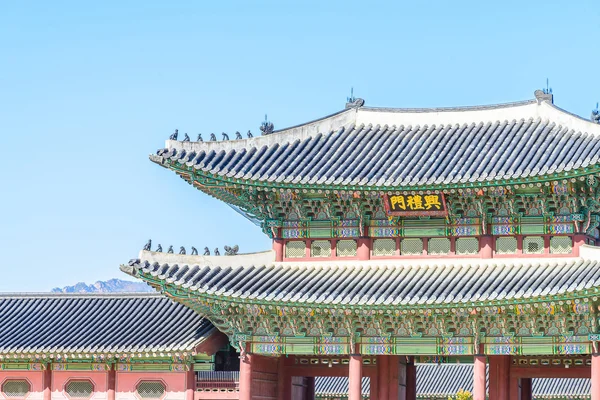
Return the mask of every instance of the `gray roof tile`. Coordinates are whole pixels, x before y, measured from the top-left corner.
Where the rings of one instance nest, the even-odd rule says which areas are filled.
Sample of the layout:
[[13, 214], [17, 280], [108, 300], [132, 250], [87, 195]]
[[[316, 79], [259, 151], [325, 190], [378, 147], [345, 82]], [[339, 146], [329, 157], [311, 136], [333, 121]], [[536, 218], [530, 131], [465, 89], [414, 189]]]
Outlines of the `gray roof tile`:
[[91, 295], [79, 294], [0, 294], [0, 354], [15, 353], [70, 353], [74, 352], [89, 353], [124, 352], [153, 352], [190, 351], [215, 330], [212, 324], [190, 309], [163, 296], [156, 294]]

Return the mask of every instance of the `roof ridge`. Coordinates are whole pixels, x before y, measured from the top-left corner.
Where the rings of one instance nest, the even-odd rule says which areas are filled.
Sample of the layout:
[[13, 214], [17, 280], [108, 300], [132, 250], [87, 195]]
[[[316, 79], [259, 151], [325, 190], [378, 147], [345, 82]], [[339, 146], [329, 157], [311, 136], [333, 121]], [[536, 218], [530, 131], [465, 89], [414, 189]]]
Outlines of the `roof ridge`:
[[360, 107], [360, 111], [375, 111], [398, 112], [442, 112], [465, 111], [488, 110], [492, 109], [507, 108], [538, 103], [536, 99], [530, 99], [514, 102], [498, 103], [486, 105], [459, 106], [437, 107], [420, 107], [414, 108], [392, 107], [370, 107], [366, 106]]

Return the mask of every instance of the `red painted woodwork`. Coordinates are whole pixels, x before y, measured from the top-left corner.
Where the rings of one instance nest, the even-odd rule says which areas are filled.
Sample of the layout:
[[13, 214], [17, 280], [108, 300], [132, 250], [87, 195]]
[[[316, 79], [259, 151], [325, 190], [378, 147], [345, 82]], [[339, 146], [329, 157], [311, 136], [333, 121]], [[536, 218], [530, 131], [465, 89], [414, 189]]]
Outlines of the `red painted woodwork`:
[[473, 382], [473, 400], [486, 400], [486, 356], [479, 355], [474, 357]]
[[239, 389], [239, 400], [252, 400], [252, 361], [253, 355], [247, 354], [240, 358], [240, 366]]
[[360, 237], [357, 242], [357, 255], [359, 260], [368, 260], [370, 259], [371, 251], [371, 242], [370, 238], [364, 237]]
[[578, 233], [573, 236], [573, 256], [579, 256], [579, 248], [586, 243], [586, 235], [584, 234]]
[[510, 388], [510, 368], [511, 356], [489, 356], [489, 400], [509, 400]]
[[306, 380], [306, 390], [304, 399], [307, 400], [315, 400], [315, 377], [307, 377]]
[[362, 387], [362, 356], [356, 354], [350, 355], [349, 366], [349, 387], [348, 400], [362, 400]]
[[[187, 372], [186, 370], [186, 377], [185, 400], [194, 400], [194, 394], [196, 387], [196, 381], [195, 372], [192, 364]], [[110, 400], [112, 399], [107, 399]]]
[[212, 355], [214, 354], [229, 343], [228, 337], [223, 333], [215, 329], [210, 335], [203, 340], [203, 342], [196, 346], [195, 351], [197, 353], [202, 353]]
[[278, 262], [282, 262], [284, 257], [284, 240], [279, 238], [275, 238], [273, 241], [273, 249], [275, 253], [275, 261]]
[[46, 364], [46, 365], [43, 376], [43, 400], [51, 400], [52, 392], [52, 369], [50, 364]]
[[521, 400], [532, 400], [532, 378], [523, 378], [519, 381], [521, 381]]
[[600, 353], [596, 353], [592, 354], [591, 373], [591, 400], [600, 400]]
[[377, 356], [377, 375], [376, 379], [378, 383], [378, 396], [379, 400], [388, 400], [389, 398], [389, 361], [389, 356]]
[[481, 258], [486, 259], [492, 258], [493, 256], [494, 242], [494, 237], [491, 235], [482, 235], [479, 240], [480, 246], [480, 254]]
[[[116, 365], [111, 365], [111, 367], [109, 371], [107, 371], [108, 376], [107, 379], [107, 400], [115, 400], [116, 398]], [[193, 396], [195, 388], [196, 387], [192, 388], [192, 395], [191, 399], [189, 398], [185, 398], [187, 399], [185, 400], [193, 400]]]
[[395, 356], [389, 356], [388, 367], [389, 374], [388, 377], [388, 399], [390, 400], [403, 399], [403, 397], [399, 397], [401, 393], [400, 394], [399, 387], [400, 378], [402, 375], [402, 384], [404, 384], [404, 365], [402, 365], [402, 373], [400, 362], [401, 356], [393, 355]]
[[417, 390], [416, 392], [417, 380], [417, 375], [416, 366], [414, 362], [414, 358], [412, 356], [406, 366], [406, 400], [416, 400]]

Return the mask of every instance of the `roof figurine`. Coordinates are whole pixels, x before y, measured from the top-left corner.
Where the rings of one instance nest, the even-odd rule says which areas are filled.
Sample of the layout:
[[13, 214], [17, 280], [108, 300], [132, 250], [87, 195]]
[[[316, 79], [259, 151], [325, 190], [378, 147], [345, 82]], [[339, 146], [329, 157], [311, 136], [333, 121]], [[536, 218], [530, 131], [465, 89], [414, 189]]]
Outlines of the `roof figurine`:
[[268, 120], [266, 113], [265, 115], [265, 119], [261, 125], [260, 128], [262, 135], [268, 135], [273, 133], [274, 131], [274, 124], [269, 121]]
[[209, 256], [210, 255], [210, 251], [208, 247], [206, 247], [205, 246], [204, 251], [203, 255], [205, 256]]
[[178, 129], [175, 129], [174, 133], [170, 135], [169, 139], [172, 140], [177, 140], [178, 136]]
[[232, 246], [234, 247], [224, 246], [225, 254], [227, 256], [237, 255], [237, 254], [239, 250], [239, 246], [237, 245]]
[[247, 135], [248, 138], [252, 138], [253, 136], [250, 130], [248, 130]]
[[150, 238], [147, 243], [144, 245], [143, 250], [150, 251], [151, 251], [152, 240]]
[[222, 140], [224, 141], [229, 140], [229, 136], [224, 132], [222, 132]]
[[191, 248], [191, 255], [198, 255], [198, 251], [193, 245]]
[[199, 142], [203, 142], [202, 134], [200, 133], [198, 133], [197, 138], [197, 140], [195, 141]]
[[241, 133], [238, 131], [236, 131], [235, 134], [236, 140], [240, 140], [243, 139]]
[[220, 256], [220, 253], [218, 248], [215, 248], [214, 251], [214, 255], [216, 256]]
[[158, 248], [157, 246], [156, 252], [161, 252], [163, 251], [162, 246], [161, 244], [158, 244]]
[[167, 251], [168, 254], [173, 254], [174, 252], [173, 247], [174, 246], [170, 245]]
[[190, 138], [188, 134], [187, 133], [183, 134], [185, 135], [183, 141], [184, 142], [190, 142]]
[[210, 141], [217, 141], [216, 135], [213, 133], [211, 133], [210, 136]]
[[180, 246], [179, 254], [184, 255], [186, 254], [186, 250], [184, 246]]

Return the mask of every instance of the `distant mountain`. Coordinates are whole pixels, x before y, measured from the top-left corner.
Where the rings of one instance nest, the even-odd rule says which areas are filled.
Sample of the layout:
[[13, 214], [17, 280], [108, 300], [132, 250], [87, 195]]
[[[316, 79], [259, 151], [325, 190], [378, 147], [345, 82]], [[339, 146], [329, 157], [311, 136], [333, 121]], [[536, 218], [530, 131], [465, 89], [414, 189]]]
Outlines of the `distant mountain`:
[[107, 281], [97, 281], [96, 283], [88, 285], [82, 282], [80, 282], [72, 286], [66, 286], [62, 288], [55, 288], [50, 291], [53, 293], [102, 293], [145, 292], [156, 292], [150, 286], [143, 282], [134, 282], [117, 279], [111, 279]]

